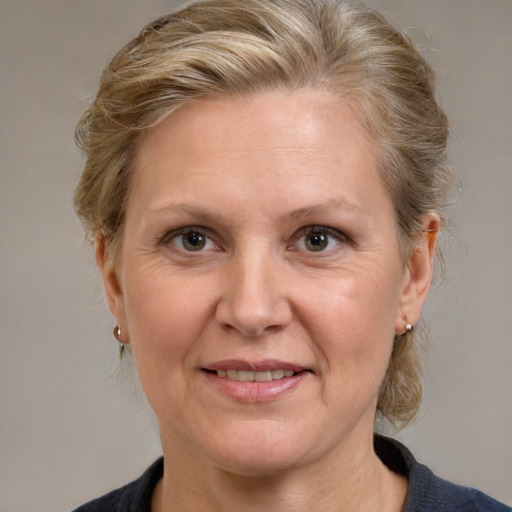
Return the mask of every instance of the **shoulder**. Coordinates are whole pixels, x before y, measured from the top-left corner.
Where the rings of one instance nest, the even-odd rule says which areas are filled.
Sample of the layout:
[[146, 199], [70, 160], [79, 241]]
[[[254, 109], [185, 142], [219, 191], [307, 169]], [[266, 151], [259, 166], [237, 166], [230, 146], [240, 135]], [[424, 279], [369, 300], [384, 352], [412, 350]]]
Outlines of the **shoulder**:
[[161, 457], [147, 469], [139, 478], [128, 484], [105, 495], [87, 503], [77, 508], [72, 512], [150, 512], [152, 494], [157, 483], [161, 478], [163, 474], [163, 460]]
[[382, 437], [376, 437], [375, 444], [375, 450], [384, 463], [394, 471], [406, 475], [409, 480], [409, 489], [405, 504], [402, 512], [510, 512], [512, 509], [475, 489], [451, 483], [437, 476], [426, 466], [417, 462], [415, 458], [407, 448], [397, 441]]
[[420, 511], [431, 512], [501, 512], [510, 511], [510, 508], [478, 490], [449, 482], [433, 474], [431, 470], [425, 466], [416, 462], [416, 466], [410, 478], [410, 488], [404, 512]]

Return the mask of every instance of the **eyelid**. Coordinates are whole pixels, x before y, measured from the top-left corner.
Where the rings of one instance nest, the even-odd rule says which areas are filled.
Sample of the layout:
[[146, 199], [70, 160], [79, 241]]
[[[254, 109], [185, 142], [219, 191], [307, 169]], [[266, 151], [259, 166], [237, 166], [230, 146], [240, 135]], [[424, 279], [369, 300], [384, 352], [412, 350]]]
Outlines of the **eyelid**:
[[[172, 229], [165, 232], [163, 236], [159, 237], [158, 243], [162, 245], [173, 245], [177, 250], [181, 250], [175, 246], [172, 242], [176, 237], [182, 236], [186, 234], [192, 233], [196, 233], [202, 235], [214, 244], [216, 249], [220, 245], [217, 243], [212, 235], [210, 230], [204, 227], [200, 226], [185, 226], [176, 229]], [[184, 253], [189, 251], [183, 250]], [[203, 252], [202, 250], [197, 252]], [[192, 253], [194, 251], [190, 251]]]
[[[343, 232], [338, 229], [327, 226], [321, 225], [310, 225], [302, 227], [298, 230], [293, 238], [294, 240], [293, 245], [297, 244], [299, 240], [309, 234], [316, 233], [322, 233], [334, 239], [341, 244], [351, 244], [351, 238]], [[317, 256], [329, 254], [334, 250], [330, 248], [330, 250], [314, 252], [315, 251], [305, 251], [312, 254], [316, 254]], [[293, 248], [290, 250], [298, 250]]]
[[328, 226], [320, 225], [310, 225], [303, 227], [300, 231], [302, 230], [302, 234], [307, 234], [319, 232], [324, 232], [331, 235], [335, 238], [346, 240], [348, 237], [342, 232], [338, 229], [333, 228]]
[[[349, 244], [352, 242], [349, 236], [344, 232], [338, 229], [323, 225], [316, 224], [301, 227], [292, 237], [292, 242], [287, 250], [301, 250], [296, 247], [299, 240], [309, 234], [314, 233], [323, 233], [332, 238], [341, 244]], [[218, 243], [216, 235], [211, 233], [211, 230], [202, 226], [191, 225], [169, 230], [158, 238], [158, 243], [162, 245], [169, 245], [177, 237], [182, 236], [188, 233], [197, 233], [205, 237], [214, 244], [216, 249], [219, 249], [221, 244]], [[320, 251], [316, 254], [319, 256], [331, 253], [333, 249], [325, 251]], [[180, 251], [184, 253], [189, 251]], [[315, 252], [307, 251], [313, 254]]]
[[182, 227], [168, 230], [163, 235], [159, 236], [159, 242], [163, 244], [171, 243], [169, 242], [177, 236], [192, 232], [196, 232], [202, 235], [208, 236], [205, 229], [199, 226], [186, 226]]

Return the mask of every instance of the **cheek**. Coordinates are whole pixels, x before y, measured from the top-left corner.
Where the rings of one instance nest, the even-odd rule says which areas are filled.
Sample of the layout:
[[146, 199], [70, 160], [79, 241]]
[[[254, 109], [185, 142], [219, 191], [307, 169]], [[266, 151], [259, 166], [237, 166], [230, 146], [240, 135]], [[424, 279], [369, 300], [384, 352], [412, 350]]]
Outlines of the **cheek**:
[[366, 375], [366, 380], [380, 381], [386, 371], [393, 343], [395, 319], [399, 301], [399, 286], [396, 279], [388, 279], [383, 272], [378, 279], [375, 272], [370, 273], [361, 271], [348, 276], [328, 279], [322, 286], [306, 287], [309, 293], [304, 299], [304, 315], [306, 326], [321, 355], [323, 370], [335, 373], [339, 379], [361, 382], [361, 378]]
[[197, 342], [210, 318], [210, 310], [208, 300], [205, 293], [200, 293], [200, 288], [190, 279], [185, 280], [174, 275], [173, 278], [163, 273], [155, 274], [141, 273], [131, 281], [128, 292], [127, 317], [131, 348], [140, 383], [151, 406], [159, 418], [165, 417], [171, 409], [179, 419], [182, 411], [187, 410], [186, 401], [190, 394], [189, 383], [194, 371], [194, 362], [201, 347]]
[[205, 286], [204, 281], [200, 282], [189, 277], [185, 278], [176, 273], [156, 272], [139, 272], [131, 274], [132, 278], [128, 283], [126, 309], [128, 325], [134, 357], [138, 368], [146, 364], [154, 368], [181, 365], [193, 347], [193, 341], [197, 339], [202, 331], [211, 320], [212, 299], [204, 291], [212, 288]]
[[304, 309], [314, 312], [311, 316], [318, 328], [324, 328], [342, 332], [346, 335], [347, 339], [358, 340], [361, 336], [375, 338], [391, 338], [394, 331], [395, 316], [399, 306], [400, 284], [398, 278], [384, 276], [385, 271], [380, 275], [373, 272], [361, 272], [348, 272], [338, 276], [327, 277], [323, 282], [310, 283], [311, 286], [301, 286], [307, 293], [302, 292]]

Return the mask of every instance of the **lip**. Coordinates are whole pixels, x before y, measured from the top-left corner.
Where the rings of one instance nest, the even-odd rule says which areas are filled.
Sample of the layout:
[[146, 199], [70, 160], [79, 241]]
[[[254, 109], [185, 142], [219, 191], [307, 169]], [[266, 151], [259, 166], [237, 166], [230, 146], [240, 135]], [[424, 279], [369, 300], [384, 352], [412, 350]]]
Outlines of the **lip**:
[[[249, 403], [266, 402], [276, 400], [297, 389], [303, 381], [309, 377], [312, 372], [303, 366], [288, 362], [276, 360], [248, 361], [231, 359], [218, 361], [201, 369], [203, 374], [221, 393], [238, 402]], [[219, 377], [215, 372], [219, 370], [256, 371], [279, 370], [290, 370], [296, 373], [292, 377], [262, 382], [253, 381], [245, 382]]]

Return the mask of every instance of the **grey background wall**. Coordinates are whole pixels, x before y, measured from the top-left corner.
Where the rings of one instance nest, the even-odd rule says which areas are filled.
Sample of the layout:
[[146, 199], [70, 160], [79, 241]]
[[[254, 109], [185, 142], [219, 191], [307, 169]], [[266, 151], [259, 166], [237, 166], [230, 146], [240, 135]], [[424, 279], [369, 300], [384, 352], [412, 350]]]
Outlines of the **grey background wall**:
[[[0, 511], [39, 512], [67, 510], [138, 475], [160, 453], [156, 425], [126, 370], [117, 371], [116, 348], [90, 250], [83, 243], [81, 229], [73, 214], [70, 199], [82, 162], [73, 142], [73, 129], [88, 96], [94, 92], [100, 68], [119, 46], [131, 37], [144, 23], [170, 10], [176, 2], [160, 0], [3, 0], [0, 13], [1, 82], [0, 253]], [[512, 338], [510, 320], [512, 313], [512, 1], [502, 0], [375, 0], [399, 25], [409, 28], [420, 45], [430, 48], [429, 55], [439, 74], [441, 100], [452, 119], [454, 132], [453, 161], [464, 177], [466, 193], [456, 209], [458, 240], [448, 242], [447, 279], [435, 292], [427, 313], [432, 326], [430, 347], [426, 369], [426, 401], [418, 424], [400, 434], [422, 460], [449, 479], [478, 487], [512, 505]]]

